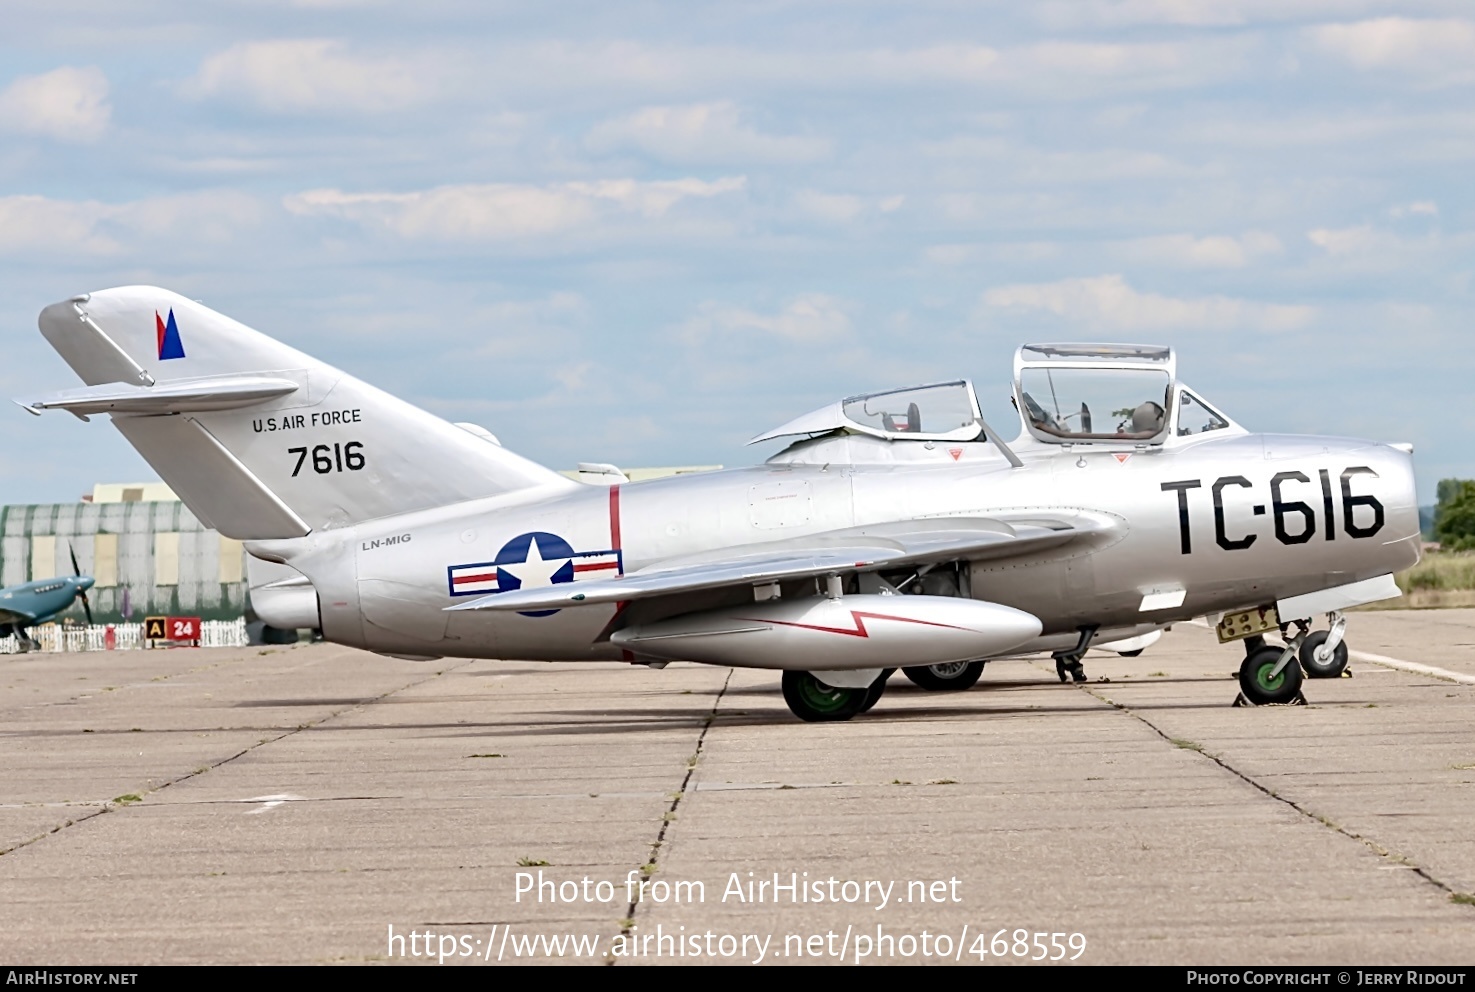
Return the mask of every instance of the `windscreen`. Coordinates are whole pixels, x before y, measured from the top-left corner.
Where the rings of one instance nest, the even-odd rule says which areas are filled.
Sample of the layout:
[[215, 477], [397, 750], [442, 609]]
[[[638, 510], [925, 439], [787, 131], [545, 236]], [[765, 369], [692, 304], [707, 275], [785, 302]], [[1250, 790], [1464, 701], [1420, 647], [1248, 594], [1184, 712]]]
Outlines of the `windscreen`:
[[1020, 389], [1025, 418], [1036, 435], [1044, 439], [1141, 441], [1158, 438], [1164, 432], [1170, 377], [1165, 371], [1129, 368], [1111, 369], [1050, 368], [1034, 367], [1020, 370]]

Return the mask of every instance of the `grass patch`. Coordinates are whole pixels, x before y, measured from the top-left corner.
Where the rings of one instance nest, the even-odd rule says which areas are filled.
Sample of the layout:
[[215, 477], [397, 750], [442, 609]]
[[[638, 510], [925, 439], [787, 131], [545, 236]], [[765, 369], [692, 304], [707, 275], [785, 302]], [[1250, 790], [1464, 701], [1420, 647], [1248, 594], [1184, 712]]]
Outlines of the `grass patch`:
[[893, 779], [889, 784], [901, 786], [911, 786], [913, 783], [909, 781], [897, 779]]
[[490, 759], [505, 758], [506, 754], [496, 753], [480, 753], [478, 754], [472, 754], [467, 756], [468, 758], [481, 759]]
[[1164, 671], [1156, 671], [1148, 673], [1148, 677], [1167, 677], [1168, 673]]
[[1454, 893], [1449, 897], [1452, 903], [1464, 905], [1475, 905], [1475, 894], [1469, 893]]
[[1395, 576], [1395, 580], [1404, 596], [1356, 608], [1364, 610], [1451, 608], [1475, 606], [1475, 552], [1431, 552], [1416, 566]]
[[524, 856], [518, 858], [516, 864], [520, 867], [543, 867], [551, 865], [547, 860], [531, 858]]
[[1190, 740], [1173, 738], [1170, 742], [1176, 747], [1202, 753], [1205, 747], [1201, 744]]
[[929, 781], [928, 785], [948, 785], [957, 784], [957, 780], [948, 778]]
[[111, 802], [117, 805], [127, 805], [142, 802], [142, 797], [137, 794], [124, 794], [114, 798]]

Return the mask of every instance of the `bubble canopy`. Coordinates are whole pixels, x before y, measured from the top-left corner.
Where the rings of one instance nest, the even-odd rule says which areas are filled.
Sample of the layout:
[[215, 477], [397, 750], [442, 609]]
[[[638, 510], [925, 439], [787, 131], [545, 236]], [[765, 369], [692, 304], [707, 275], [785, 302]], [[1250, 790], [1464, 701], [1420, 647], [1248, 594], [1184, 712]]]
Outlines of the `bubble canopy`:
[[1169, 437], [1169, 418], [1172, 405], [1176, 362], [1172, 348], [1153, 345], [1113, 344], [1028, 344], [1020, 347], [1015, 358], [1015, 398], [1027, 433], [1046, 443], [1119, 442], [1157, 444]]
[[787, 436], [826, 433], [839, 430], [897, 440], [935, 440], [964, 441], [978, 439], [985, 431], [972, 384], [965, 379], [855, 395], [795, 419], [774, 430], [758, 436], [751, 443]]

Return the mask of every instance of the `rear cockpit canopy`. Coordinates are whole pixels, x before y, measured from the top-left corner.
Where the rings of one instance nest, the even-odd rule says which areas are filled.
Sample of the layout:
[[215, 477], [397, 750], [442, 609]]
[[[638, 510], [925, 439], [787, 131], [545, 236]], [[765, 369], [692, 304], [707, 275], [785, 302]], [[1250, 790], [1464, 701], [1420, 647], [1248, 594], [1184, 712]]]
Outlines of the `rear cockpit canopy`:
[[1160, 445], [1172, 437], [1232, 428], [1234, 424], [1176, 382], [1176, 359], [1171, 347], [1122, 344], [1031, 344], [1020, 347], [1015, 358], [1014, 378], [1015, 400], [1027, 435], [1049, 444], [1099, 444]]
[[928, 440], [967, 441], [979, 438], [985, 429], [972, 385], [965, 379], [852, 396], [803, 416], [753, 439], [750, 444], [780, 437], [841, 431], [893, 440]]

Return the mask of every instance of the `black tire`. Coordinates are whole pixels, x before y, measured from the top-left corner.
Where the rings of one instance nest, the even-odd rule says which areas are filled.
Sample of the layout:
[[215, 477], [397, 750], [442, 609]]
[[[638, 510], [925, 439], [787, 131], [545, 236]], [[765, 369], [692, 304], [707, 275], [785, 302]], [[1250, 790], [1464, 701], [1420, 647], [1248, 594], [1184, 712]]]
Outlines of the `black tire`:
[[1345, 640], [1338, 644], [1330, 659], [1322, 661], [1316, 657], [1317, 650], [1327, 639], [1330, 631], [1317, 631], [1312, 633], [1305, 639], [1299, 652], [1299, 660], [1307, 678], [1339, 678], [1347, 667], [1349, 659], [1348, 650]]
[[906, 667], [902, 669], [904, 675], [915, 684], [928, 691], [956, 691], [969, 689], [977, 683], [985, 666], [986, 661], [972, 661], [923, 666]]
[[1268, 675], [1279, 662], [1283, 649], [1268, 645], [1252, 653], [1247, 657], [1239, 672], [1239, 680], [1242, 694], [1255, 705], [1286, 704], [1293, 702], [1300, 693], [1304, 674], [1294, 656], [1273, 680]]
[[849, 720], [863, 710], [875, 686], [856, 689], [829, 686], [807, 671], [785, 670], [782, 679], [783, 696], [792, 713], [806, 722], [828, 722]]
[[860, 712], [864, 713], [872, 709], [884, 694], [890, 675], [894, 673], [895, 669], [885, 669], [871, 685], [867, 691], [866, 699], [861, 708]]
[[1144, 649], [1140, 648], [1135, 650], [1121, 652], [1119, 653], [1121, 657], [1135, 658], [1141, 655]]

